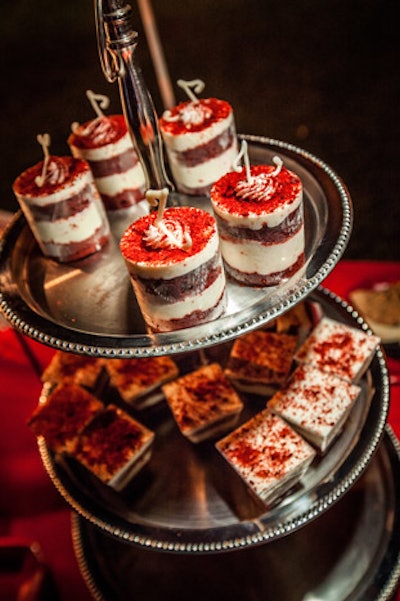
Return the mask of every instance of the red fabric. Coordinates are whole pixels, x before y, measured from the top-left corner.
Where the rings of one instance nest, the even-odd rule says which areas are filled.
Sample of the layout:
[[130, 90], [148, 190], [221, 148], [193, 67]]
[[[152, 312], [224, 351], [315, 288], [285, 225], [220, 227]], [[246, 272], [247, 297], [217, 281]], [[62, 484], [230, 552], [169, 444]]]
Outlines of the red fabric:
[[[38, 374], [48, 363], [54, 351], [27, 338], [23, 338], [8, 327], [0, 333], [0, 396], [1, 408], [0, 431], [0, 478], [1, 486], [0, 507], [0, 538], [17, 537], [38, 542], [43, 550], [44, 558], [54, 574], [61, 601], [89, 601], [91, 597], [81, 576], [73, 550], [71, 537], [70, 510], [51, 482], [42, 465], [34, 436], [26, 424], [27, 420], [37, 403], [41, 388], [41, 384]], [[364, 282], [400, 279], [400, 265], [396, 263], [362, 262], [341, 261], [326, 280], [323, 285], [346, 299], [350, 289]], [[391, 386], [390, 424], [400, 438], [400, 384]], [[38, 364], [36, 372], [22, 350], [22, 344], [27, 344]], [[400, 361], [389, 359], [388, 366], [391, 374], [400, 377]], [[0, 573], [0, 601], [7, 601], [2, 593]]]

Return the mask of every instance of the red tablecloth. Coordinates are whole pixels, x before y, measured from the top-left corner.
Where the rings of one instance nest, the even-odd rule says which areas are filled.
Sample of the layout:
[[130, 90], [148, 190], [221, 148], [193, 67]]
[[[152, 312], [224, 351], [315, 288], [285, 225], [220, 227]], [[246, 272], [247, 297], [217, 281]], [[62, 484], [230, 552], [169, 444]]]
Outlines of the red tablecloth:
[[[0, 332], [0, 390], [1, 408], [0, 431], [0, 478], [1, 486], [0, 509], [0, 541], [11, 541], [15, 540], [38, 541], [44, 553], [44, 557], [54, 576], [61, 601], [84, 601], [92, 599], [80, 574], [73, 550], [71, 537], [70, 510], [49, 479], [42, 465], [35, 438], [25, 423], [37, 403], [41, 388], [40, 378], [22, 351], [20, 339], [12, 329], [7, 328]], [[347, 298], [349, 290], [361, 282], [400, 279], [400, 263], [360, 262], [341, 261], [323, 284], [343, 298]], [[391, 403], [389, 423], [400, 438], [400, 385], [391, 386]], [[40, 369], [47, 365], [54, 351], [29, 339], [23, 338], [35, 356]], [[389, 372], [394, 376], [400, 377], [400, 361], [388, 359]], [[0, 600], [5, 601], [9, 597], [3, 596], [0, 583]]]

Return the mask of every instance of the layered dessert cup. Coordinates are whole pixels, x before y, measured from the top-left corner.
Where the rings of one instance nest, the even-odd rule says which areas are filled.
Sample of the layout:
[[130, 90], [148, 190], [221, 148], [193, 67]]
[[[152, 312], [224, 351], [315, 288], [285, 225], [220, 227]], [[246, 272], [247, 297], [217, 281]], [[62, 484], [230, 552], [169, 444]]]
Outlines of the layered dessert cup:
[[143, 317], [150, 330], [156, 332], [169, 331], [197, 325], [216, 319], [222, 315], [226, 307], [225, 276], [219, 246], [219, 241], [215, 219], [211, 214], [197, 207], [168, 207], [160, 218], [156, 211], [140, 218], [130, 225], [121, 238], [120, 246]]
[[191, 195], [205, 195], [209, 194], [212, 184], [231, 169], [233, 161], [237, 154], [237, 138], [232, 106], [226, 101], [214, 98], [188, 100], [164, 112], [160, 120], [160, 130], [165, 146], [169, 164], [176, 186], [179, 192]]
[[216, 218], [220, 235], [221, 249], [227, 273], [236, 281], [242, 284], [255, 287], [276, 286], [291, 277], [301, 269], [305, 262], [305, 249], [303, 203], [303, 187], [300, 178], [283, 166], [281, 161], [277, 159], [277, 165], [260, 165], [252, 166], [249, 171], [244, 167], [239, 171], [232, 171], [226, 174], [215, 183], [211, 191], [211, 202]]
[[123, 115], [102, 116], [79, 125], [72, 124], [72, 132], [67, 141], [74, 156], [86, 160], [89, 164], [105, 207], [109, 216], [125, 216], [127, 211], [144, 200], [146, 181], [144, 172], [140, 161], [136, 153]]
[[64, 263], [84, 258], [102, 249], [109, 239], [109, 225], [100, 196], [96, 188], [90, 168], [86, 161], [68, 156], [63, 157], [47, 156], [45, 160], [29, 168], [17, 177], [13, 185], [13, 190], [35, 238], [44, 255], [57, 261]]

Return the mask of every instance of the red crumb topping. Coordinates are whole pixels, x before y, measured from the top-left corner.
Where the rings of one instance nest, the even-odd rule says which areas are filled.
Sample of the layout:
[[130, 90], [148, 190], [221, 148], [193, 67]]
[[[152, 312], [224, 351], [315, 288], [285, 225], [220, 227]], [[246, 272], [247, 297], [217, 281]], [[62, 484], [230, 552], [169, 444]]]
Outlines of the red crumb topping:
[[84, 389], [72, 384], [60, 384], [48, 397], [47, 402], [43, 405], [39, 405], [29, 421], [30, 426], [36, 435], [42, 435], [50, 448], [56, 449], [61, 445], [75, 437], [86, 424], [102, 406], [99, 400]]
[[49, 162], [63, 173], [63, 181], [52, 184], [47, 180], [43, 186], [38, 186], [34, 180], [42, 175], [44, 160], [22, 172], [15, 181], [13, 185], [14, 192], [19, 195], [31, 197], [38, 197], [52, 194], [59, 190], [71, 185], [75, 179], [90, 171], [89, 165], [86, 161], [68, 156], [63, 157], [51, 156]]
[[189, 248], [184, 249], [174, 248], [158, 248], [154, 249], [145, 244], [144, 237], [150, 225], [155, 222], [157, 215], [156, 211], [142, 217], [129, 226], [120, 241], [120, 249], [124, 258], [134, 263], [147, 263], [155, 265], [168, 265], [182, 261], [188, 257], [195, 255], [204, 249], [211, 237], [217, 231], [214, 217], [205, 211], [194, 207], [171, 207], [165, 210], [163, 217], [167, 219], [172, 219], [189, 228], [192, 244]]
[[[312, 349], [315, 359], [316, 364], [324, 367], [324, 369], [328, 368], [332, 368], [335, 373], [340, 373], [341, 376], [351, 380], [353, 376], [354, 369], [354, 365], [363, 362], [365, 357], [364, 347], [365, 341], [361, 340], [356, 341], [350, 332], [342, 331], [332, 333], [329, 338], [321, 341], [315, 340]], [[314, 340], [312, 335], [310, 341]]]
[[[283, 166], [281, 170], [275, 178], [277, 185], [275, 192], [264, 200], [259, 199], [255, 200], [241, 198], [237, 193], [236, 187], [240, 181], [246, 181], [246, 171], [244, 167], [239, 173], [234, 171], [228, 173], [217, 181], [214, 185], [211, 192], [211, 197], [214, 204], [222, 210], [230, 213], [244, 216], [271, 213], [284, 204], [290, 204], [296, 200], [302, 189], [302, 184], [300, 179], [297, 175]], [[261, 174], [270, 174], [276, 167], [272, 165], [256, 165], [251, 167], [251, 176], [255, 177]]]
[[124, 465], [129, 458], [141, 449], [144, 441], [144, 430], [130, 418], [125, 417], [116, 409], [112, 407], [108, 407], [104, 412], [100, 413], [94, 418], [85, 430], [82, 436], [80, 448], [77, 454], [84, 458], [89, 465], [103, 464], [111, 474], [117, 469]]
[[127, 127], [125, 119], [123, 115], [112, 115], [108, 116], [103, 116], [97, 119], [88, 121], [80, 125], [76, 132], [73, 132], [68, 139], [69, 144], [78, 148], [87, 149], [96, 148], [115, 143], [123, 137], [127, 132]]
[[[160, 121], [160, 126], [163, 131], [175, 135], [183, 135], [187, 133], [199, 132], [209, 127], [216, 122], [226, 119], [232, 112], [232, 106], [226, 101], [214, 98], [208, 98], [206, 99], [200, 99], [196, 102], [188, 101], [181, 103], [168, 111], [168, 117], [165, 112]], [[197, 105], [205, 108], [205, 119], [198, 123], [183, 120], [183, 116], [186, 111], [192, 107], [196, 108]]]

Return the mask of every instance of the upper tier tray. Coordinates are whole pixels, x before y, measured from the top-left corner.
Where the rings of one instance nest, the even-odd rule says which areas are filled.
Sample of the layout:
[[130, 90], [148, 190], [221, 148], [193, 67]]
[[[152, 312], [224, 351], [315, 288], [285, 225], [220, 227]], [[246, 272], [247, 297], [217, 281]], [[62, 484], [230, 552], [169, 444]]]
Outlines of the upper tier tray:
[[[86, 355], [109, 357], [129, 357], [181, 353], [224, 342], [270, 321], [304, 298], [319, 285], [333, 268], [344, 252], [352, 229], [352, 204], [346, 188], [341, 180], [331, 168], [308, 152], [283, 142], [255, 136], [240, 136], [247, 140], [251, 164], [270, 163], [276, 153], [283, 159], [285, 166], [297, 173], [303, 182], [304, 196], [306, 251], [306, 265], [300, 272], [278, 287], [256, 289], [227, 282], [228, 308], [224, 317], [209, 323], [168, 333], [149, 335], [142, 319], [117, 242], [118, 236], [101, 252], [86, 259], [65, 265], [45, 258], [40, 251], [23, 216], [19, 213], [5, 232], [0, 248], [0, 306], [6, 318], [21, 332], [51, 347]], [[193, 204], [211, 210], [208, 198], [174, 195], [180, 204]]]

